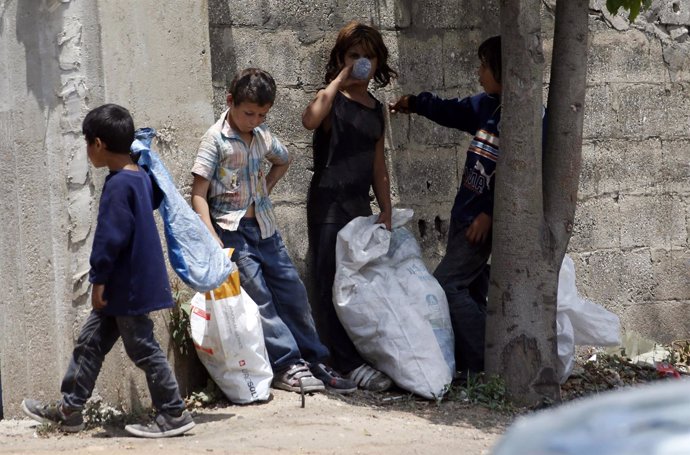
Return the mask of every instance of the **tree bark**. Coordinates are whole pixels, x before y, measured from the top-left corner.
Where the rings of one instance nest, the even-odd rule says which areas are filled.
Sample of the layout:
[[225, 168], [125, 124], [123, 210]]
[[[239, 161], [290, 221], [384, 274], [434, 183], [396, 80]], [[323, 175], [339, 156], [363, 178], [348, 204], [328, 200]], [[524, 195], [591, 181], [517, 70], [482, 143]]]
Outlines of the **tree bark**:
[[497, 374], [505, 379], [509, 399], [519, 405], [535, 406], [543, 401], [560, 401], [560, 388], [557, 374], [556, 317], [556, 290], [558, 269], [554, 269], [550, 233], [545, 221], [542, 176], [542, 93], [544, 60], [541, 38], [540, 0], [501, 0], [501, 14], [503, 84], [500, 146], [501, 154], [497, 164], [493, 232], [493, 247], [486, 334], [486, 369], [489, 374]]
[[549, 90], [547, 136], [543, 167], [545, 216], [552, 236], [552, 253], [555, 264], [560, 264], [566, 251], [572, 231], [576, 206], [582, 155], [582, 136], [586, 85], [589, 0], [560, 0], [557, 4], [556, 11], [551, 78]]

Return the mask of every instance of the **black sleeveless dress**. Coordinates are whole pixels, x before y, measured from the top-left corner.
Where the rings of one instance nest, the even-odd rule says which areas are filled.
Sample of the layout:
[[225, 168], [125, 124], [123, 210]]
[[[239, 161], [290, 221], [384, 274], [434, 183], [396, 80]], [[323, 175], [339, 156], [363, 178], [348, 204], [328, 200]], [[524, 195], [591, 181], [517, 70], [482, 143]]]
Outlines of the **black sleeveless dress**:
[[383, 104], [370, 95], [377, 102], [372, 109], [350, 99], [338, 91], [334, 100], [330, 115], [331, 129], [325, 132], [321, 126], [314, 132], [313, 145], [314, 172], [308, 195], [308, 223], [313, 224], [328, 223], [345, 224], [357, 216], [366, 216], [371, 215], [369, 192], [373, 177], [373, 167], [376, 144], [384, 132]]

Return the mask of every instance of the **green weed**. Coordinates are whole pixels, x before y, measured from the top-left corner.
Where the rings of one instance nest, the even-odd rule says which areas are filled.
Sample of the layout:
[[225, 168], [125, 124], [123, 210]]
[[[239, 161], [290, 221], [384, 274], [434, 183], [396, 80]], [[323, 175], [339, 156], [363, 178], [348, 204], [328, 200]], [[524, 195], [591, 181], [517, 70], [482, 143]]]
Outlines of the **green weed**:
[[225, 397], [223, 393], [212, 379], [209, 378], [206, 387], [202, 390], [193, 392], [190, 396], [185, 399], [185, 403], [188, 409], [202, 408], [211, 406], [216, 404]]
[[191, 291], [181, 283], [179, 279], [172, 279], [171, 286], [173, 295], [174, 305], [170, 313], [169, 328], [170, 335], [173, 343], [179, 353], [184, 356], [190, 354], [190, 347], [193, 346], [189, 329], [190, 322], [189, 317], [191, 309]]
[[493, 410], [508, 412], [512, 412], [513, 408], [506, 396], [506, 387], [503, 379], [495, 375], [489, 376], [484, 373], [472, 375], [467, 375], [463, 384], [452, 384], [446, 398], [452, 401], [462, 401], [483, 406]]

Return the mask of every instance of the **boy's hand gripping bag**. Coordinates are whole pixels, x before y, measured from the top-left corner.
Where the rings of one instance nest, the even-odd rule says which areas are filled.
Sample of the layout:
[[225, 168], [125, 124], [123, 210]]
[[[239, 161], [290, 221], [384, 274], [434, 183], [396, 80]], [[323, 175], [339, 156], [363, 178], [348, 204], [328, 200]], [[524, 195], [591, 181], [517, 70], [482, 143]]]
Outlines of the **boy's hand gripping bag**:
[[338, 233], [336, 249], [336, 272], [333, 291], [335, 309], [343, 325], [359, 352], [371, 365], [387, 374], [399, 387], [429, 399], [441, 399], [451, 382], [455, 370], [454, 340], [446, 296], [443, 290], [422, 261], [420, 249], [413, 235], [402, 226], [413, 217], [412, 209], [394, 209], [392, 219], [392, 233], [381, 224], [375, 224], [377, 216], [355, 218]]
[[164, 230], [170, 263], [177, 275], [188, 285], [197, 291], [204, 292], [217, 288], [225, 281], [232, 269], [232, 263], [208, 230], [198, 215], [189, 205], [179, 192], [171, 176], [155, 151], [151, 150], [151, 143], [157, 132], [151, 128], [142, 128], [135, 131], [135, 140], [131, 147], [132, 155], [136, 157], [137, 162], [152, 178], [163, 193], [163, 199], [158, 209], [164, 224]]
[[270, 387], [273, 376], [265, 346], [258, 306], [240, 286], [238, 269], [234, 269], [226, 281], [217, 289], [204, 293], [197, 293], [192, 299], [190, 316], [191, 336], [199, 358], [208, 371], [211, 377], [232, 403], [242, 404], [268, 400], [270, 396]]

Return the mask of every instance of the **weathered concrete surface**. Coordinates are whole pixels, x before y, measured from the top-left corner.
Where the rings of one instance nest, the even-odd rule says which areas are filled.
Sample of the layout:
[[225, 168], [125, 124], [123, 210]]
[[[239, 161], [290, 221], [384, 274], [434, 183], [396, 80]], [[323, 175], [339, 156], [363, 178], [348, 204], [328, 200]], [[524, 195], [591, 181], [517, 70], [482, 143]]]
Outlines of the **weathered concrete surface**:
[[[0, 169], [4, 175], [0, 200], [1, 248], [0, 277], [5, 290], [0, 305], [0, 361], [5, 416], [17, 415], [20, 399], [26, 395], [45, 399], [58, 397], [60, 381], [66, 368], [75, 339], [90, 308], [87, 272], [99, 191], [107, 171], [88, 167], [80, 123], [87, 110], [109, 101], [129, 107], [138, 126], [155, 126], [162, 134], [158, 146], [177, 180], [189, 186], [189, 171], [198, 139], [213, 119], [207, 6], [205, 2], [169, 1], [164, 9], [152, 1], [88, 2], [50, 0], [41, 2], [0, 2], [0, 68], [3, 73], [0, 78]], [[108, 358], [96, 389], [107, 401], [137, 404], [140, 399], [149, 400], [143, 374], [132, 366], [119, 343]], [[159, 329], [159, 339], [167, 350], [167, 331]]]
[[[589, 67], [582, 170], [575, 232], [569, 248], [578, 270], [578, 289], [589, 298], [620, 314], [624, 329], [638, 332], [662, 342], [689, 337], [690, 269], [690, 150], [688, 144], [690, 125], [688, 88], [690, 75], [687, 69], [689, 53], [687, 29], [690, 1], [657, 1], [632, 26], [606, 15], [605, 21], [595, 18], [591, 23]], [[601, 9], [603, 2], [593, 2], [593, 6]]]
[[0, 221], [2, 225], [0, 275], [5, 290], [0, 305], [0, 348], [5, 416], [15, 414], [17, 400], [25, 394], [55, 393], [69, 357], [74, 333], [84, 306], [86, 287], [81, 285], [84, 273], [88, 272], [88, 249], [83, 246], [90, 242], [94, 187], [88, 175], [83, 140], [79, 135], [80, 119], [90, 90], [96, 101], [101, 97], [97, 84], [91, 84], [99, 70], [99, 52], [90, 53], [81, 46], [85, 42], [98, 42], [95, 8], [89, 4], [42, 5], [38, 2], [2, 2], [1, 18], [2, 67], [10, 69], [1, 87], [2, 110], [1, 162], [3, 176]]
[[[465, 0], [337, 0], [240, 2], [235, 0], [213, 0], [198, 2], [178, 0], [164, 5], [146, 1], [90, 2], [59, 0], [13, 2], [0, 0], [0, 166], [4, 179], [0, 185], [0, 279], [4, 284], [4, 298], [0, 303], [0, 367], [6, 415], [13, 416], [23, 395], [55, 397], [77, 332], [89, 308], [87, 273], [96, 202], [105, 173], [88, 168], [79, 129], [85, 111], [106, 101], [128, 105], [138, 125], [154, 126], [162, 133], [158, 147], [182, 190], [189, 190], [189, 171], [200, 135], [224, 108], [226, 75], [248, 66], [262, 66], [274, 75], [280, 90], [267, 122], [297, 158], [286, 178], [275, 188], [274, 199], [284, 239], [298, 267], [308, 282], [305, 200], [311, 173], [311, 134], [301, 127], [300, 114], [322, 83], [325, 64], [339, 27], [354, 18], [380, 27], [400, 79], [375, 95], [386, 103], [401, 94], [430, 90], [449, 97], [478, 93], [476, 50], [481, 40], [498, 32], [497, 1]], [[620, 314], [625, 327], [662, 341], [688, 337], [688, 304], [690, 300], [690, 255], [688, 245], [690, 209], [690, 127], [688, 90], [690, 79], [690, 1], [659, 0], [633, 24], [602, 11], [603, 0], [591, 1], [590, 52], [580, 200], [570, 252], [575, 260], [580, 292]], [[418, 117], [390, 117], [386, 137], [394, 203], [416, 210], [411, 226], [432, 269], [444, 253], [450, 211], [463, 164], [468, 137]], [[136, 402], [147, 399], [141, 374], [133, 369], [118, 346], [108, 362], [98, 388], [108, 401]], [[546, 56], [550, 55], [553, 16], [547, 6], [543, 23]]]
[[[685, 318], [678, 317], [690, 301], [690, 256], [688, 252], [690, 159], [687, 87], [690, 80], [689, 1], [658, 1], [633, 24], [604, 10], [604, 0], [591, 0], [590, 46], [580, 201], [570, 252], [576, 262], [580, 292], [619, 313], [627, 330], [637, 330], [661, 341], [688, 336]], [[391, 65], [399, 70], [401, 76], [387, 89], [374, 92], [384, 103], [402, 94], [430, 90], [448, 98], [478, 92], [476, 48], [483, 39], [498, 32], [497, 3], [471, 0], [429, 1], [312, 1], [307, 9], [301, 1], [247, 3], [224, 0], [209, 1], [215, 108], [217, 114], [223, 107], [225, 77], [246, 66], [261, 66], [273, 73], [279, 86], [279, 96], [268, 123], [299, 158], [276, 191], [279, 220], [295, 262], [308, 280], [306, 227], [303, 221], [305, 190], [311, 177], [310, 134], [300, 127], [300, 113], [323, 82], [324, 66], [338, 29], [351, 18], [374, 24], [381, 30], [391, 55]], [[468, 137], [418, 117], [396, 116], [389, 119], [387, 146], [394, 204], [415, 209], [416, 215], [411, 227], [420, 242], [428, 265], [433, 269], [444, 252], [449, 214], [462, 168]], [[543, 16], [545, 55], [551, 55], [554, 1], [547, 1]], [[676, 316], [654, 322], [666, 311]]]
[[[301, 126], [301, 113], [323, 83], [325, 65], [339, 28], [352, 19], [374, 24], [381, 30], [390, 53], [392, 67], [399, 69], [400, 77], [394, 84], [375, 93], [382, 102], [392, 101], [398, 94], [430, 89], [449, 96], [476, 91], [476, 48], [480, 40], [497, 32], [498, 24], [486, 26], [497, 17], [497, 5], [474, 1], [350, 1], [334, 0], [309, 2], [309, 9], [300, 1], [265, 2], [261, 3], [210, 0], [209, 7], [215, 111], [218, 115], [224, 108], [224, 92], [228, 76], [245, 67], [257, 66], [270, 70], [279, 87], [277, 100], [269, 115], [268, 124], [297, 157], [284, 181], [277, 186], [273, 197], [280, 226], [294, 260], [308, 283], [308, 250], [304, 203], [311, 174], [311, 133]], [[448, 216], [461, 170], [467, 139], [463, 134], [415, 117], [392, 118], [386, 135], [394, 203], [416, 209], [416, 231], [431, 265], [438, 262], [444, 250]]]

